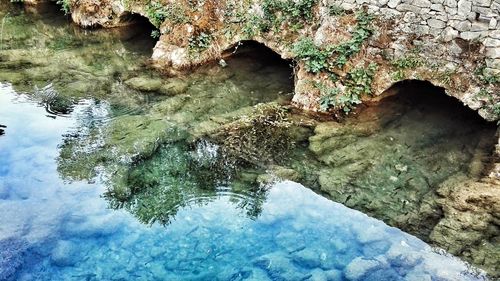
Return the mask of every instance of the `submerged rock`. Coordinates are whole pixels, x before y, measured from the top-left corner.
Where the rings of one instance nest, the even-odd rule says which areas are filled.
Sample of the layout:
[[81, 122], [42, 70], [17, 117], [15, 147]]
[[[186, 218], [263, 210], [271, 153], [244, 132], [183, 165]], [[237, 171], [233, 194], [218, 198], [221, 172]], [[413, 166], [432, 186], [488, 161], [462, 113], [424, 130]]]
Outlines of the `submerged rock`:
[[290, 259], [287, 258], [285, 253], [279, 252], [275, 252], [260, 257], [256, 259], [253, 263], [258, 267], [266, 271], [269, 276], [272, 280], [304, 280], [312, 275], [305, 273], [301, 272], [298, 268], [294, 266]]
[[468, 260], [473, 262], [482, 264], [482, 267], [490, 272], [500, 272], [500, 266], [498, 262], [500, 259], [500, 230], [499, 226], [500, 202], [500, 182], [495, 179], [485, 180], [481, 182], [474, 181], [464, 175], [457, 175], [441, 184], [437, 191], [440, 197], [437, 201], [444, 212], [444, 216], [435, 227], [430, 235], [430, 240], [442, 247], [449, 252], [456, 255], [461, 254]]
[[50, 256], [52, 261], [55, 265], [60, 267], [73, 266], [76, 262], [76, 256], [79, 248], [74, 245], [73, 242], [69, 241], [62, 240], [57, 242]]
[[133, 89], [140, 91], [152, 92], [153, 91], [159, 91], [163, 83], [162, 79], [146, 77], [137, 77], [124, 81], [125, 84]]
[[346, 268], [344, 272], [347, 279], [350, 280], [364, 280], [364, 277], [368, 277], [368, 274], [372, 274], [370, 272], [374, 271], [379, 268], [383, 267], [383, 263], [377, 260], [368, 260], [360, 257], [353, 260]]
[[160, 87], [159, 92], [165, 95], [172, 96], [184, 93], [187, 91], [189, 84], [185, 81], [179, 78], [172, 78], [170, 79], [169, 79]]

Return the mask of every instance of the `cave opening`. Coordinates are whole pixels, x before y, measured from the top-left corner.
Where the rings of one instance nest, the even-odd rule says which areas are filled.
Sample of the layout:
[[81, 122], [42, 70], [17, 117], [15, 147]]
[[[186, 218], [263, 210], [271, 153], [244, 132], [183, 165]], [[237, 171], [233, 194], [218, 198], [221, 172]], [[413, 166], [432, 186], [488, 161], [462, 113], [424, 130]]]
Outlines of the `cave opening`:
[[120, 17], [120, 21], [121, 29], [125, 31], [127, 35], [125, 39], [125, 45], [129, 50], [144, 53], [148, 53], [149, 57], [152, 53], [152, 51], [158, 40], [160, 35], [160, 31], [150, 22], [148, 18], [136, 13], [126, 12]]
[[261, 88], [266, 88], [271, 87], [276, 88], [280, 92], [288, 94], [288, 99], [291, 99], [294, 88], [294, 65], [292, 60], [282, 58], [278, 53], [265, 45], [256, 41], [250, 40], [239, 42], [223, 54], [223, 60], [218, 63], [226, 65], [236, 76], [241, 76], [242, 80], [252, 81], [253, 83]]
[[[486, 121], [474, 110], [466, 106], [458, 99], [447, 94], [445, 89], [434, 85], [428, 81], [416, 80], [404, 80], [396, 83], [385, 92], [393, 94], [384, 99], [380, 107], [384, 107], [391, 114], [400, 114], [399, 124], [407, 124], [401, 127], [401, 130], [417, 130], [422, 133], [417, 137], [427, 141], [419, 142], [419, 146], [433, 145], [437, 143], [447, 143], [451, 145], [463, 145], [462, 151], [457, 154], [471, 154], [468, 163], [460, 163], [468, 166], [469, 176], [479, 178], [487, 174], [495, 160], [494, 150], [498, 140], [496, 123]], [[395, 126], [390, 121], [390, 126]], [[451, 153], [449, 157], [455, 157]]]

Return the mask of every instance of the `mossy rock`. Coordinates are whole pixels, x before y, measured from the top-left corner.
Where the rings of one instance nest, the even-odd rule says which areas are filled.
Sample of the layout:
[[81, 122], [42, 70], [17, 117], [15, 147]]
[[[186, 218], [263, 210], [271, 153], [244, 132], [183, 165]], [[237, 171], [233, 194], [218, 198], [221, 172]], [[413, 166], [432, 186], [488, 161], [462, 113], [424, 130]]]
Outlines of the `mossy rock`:
[[159, 88], [159, 92], [164, 95], [171, 96], [178, 95], [186, 92], [189, 86], [189, 84], [185, 81], [181, 79], [177, 78], [173, 78], [165, 81], [165, 83]]
[[125, 81], [125, 84], [131, 88], [139, 91], [152, 92], [159, 91], [163, 84], [163, 80], [158, 78], [142, 77], [134, 77], [136, 78], [132, 78]]

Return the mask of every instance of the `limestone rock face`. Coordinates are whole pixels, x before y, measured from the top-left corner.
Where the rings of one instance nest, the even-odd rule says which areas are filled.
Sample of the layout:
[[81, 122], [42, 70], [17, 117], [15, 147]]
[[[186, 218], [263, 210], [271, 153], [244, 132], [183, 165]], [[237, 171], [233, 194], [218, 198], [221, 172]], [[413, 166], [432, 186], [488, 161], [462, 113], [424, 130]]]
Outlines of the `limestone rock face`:
[[482, 262], [485, 268], [491, 272], [499, 272], [500, 246], [499, 242], [500, 202], [500, 183], [499, 179], [491, 179], [478, 182], [472, 181], [465, 176], [459, 176], [443, 183], [438, 190], [438, 194], [442, 197], [437, 201], [444, 212], [444, 217], [435, 227], [430, 236], [431, 240], [436, 242], [452, 254], [460, 254], [465, 256], [475, 262]]

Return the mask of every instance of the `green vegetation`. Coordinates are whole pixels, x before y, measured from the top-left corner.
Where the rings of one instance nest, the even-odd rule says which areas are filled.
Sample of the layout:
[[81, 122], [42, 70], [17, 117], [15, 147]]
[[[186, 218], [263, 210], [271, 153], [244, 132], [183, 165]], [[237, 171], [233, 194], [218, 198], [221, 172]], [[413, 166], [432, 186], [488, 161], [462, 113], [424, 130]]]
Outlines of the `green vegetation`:
[[153, 30], [151, 33], [151, 37], [154, 38], [158, 38], [162, 35], [161, 34], [159, 30]]
[[296, 1], [292, 0], [281, 1], [271, 0], [263, 0], [262, 7], [264, 13], [263, 22], [260, 27], [262, 31], [267, 31], [273, 28], [276, 30], [285, 22], [289, 23], [293, 25], [300, 23], [302, 21], [310, 22], [313, 18], [313, 12], [312, 7], [316, 4], [317, 0], [300, 0]]
[[477, 94], [475, 98], [476, 98], [476, 100], [482, 99], [480, 100], [484, 100], [488, 103], [484, 106], [490, 113], [494, 115], [497, 120], [498, 118], [498, 123], [500, 126], [500, 96], [494, 94], [492, 89], [481, 88], [481, 90]]
[[[350, 58], [359, 52], [365, 40], [371, 35], [373, 31], [371, 26], [372, 16], [363, 11], [356, 13], [357, 24], [353, 30], [351, 39], [346, 42], [333, 46], [328, 46], [323, 48], [316, 45], [312, 39], [307, 37], [300, 40], [292, 46], [292, 51], [296, 56], [296, 58], [304, 62], [307, 71], [314, 74], [323, 73], [327, 73], [332, 82], [338, 81], [339, 77], [336, 72], [341, 69], [346, 65]], [[320, 103], [320, 109], [327, 112], [329, 108], [342, 108], [344, 112], [349, 113], [355, 105], [360, 103], [361, 96], [371, 93], [370, 87], [377, 65], [372, 63], [366, 68], [353, 68], [347, 75], [340, 80], [347, 87], [342, 95], [340, 89], [330, 88], [320, 83], [314, 83], [314, 86], [321, 92]]]
[[320, 102], [320, 110], [326, 112], [329, 108], [334, 107], [337, 105], [337, 97], [341, 91], [337, 88], [333, 88], [327, 87], [324, 84], [320, 83], [315, 83], [315, 86], [319, 89], [321, 93]]
[[191, 51], [195, 51], [199, 52], [204, 50], [208, 48], [213, 38], [212, 35], [204, 32], [201, 32], [197, 35], [193, 35], [188, 39], [189, 43], [189, 50]]
[[146, 7], [146, 12], [147, 16], [152, 23], [158, 28], [167, 18], [174, 24], [184, 23], [188, 21], [188, 19], [183, 8], [177, 5], [171, 4], [167, 6], [163, 6], [162, 4], [155, 2], [150, 2]]
[[61, 10], [64, 11], [65, 14], [70, 14], [71, 10], [70, 9], [70, 0], [57, 0], [56, 4], [61, 5]]
[[474, 73], [479, 79], [479, 80], [485, 84], [500, 84], [500, 75], [496, 75], [488, 73], [485, 71], [486, 65], [485, 66], [484, 64], [477, 69], [476, 69]]
[[146, 13], [149, 19], [152, 23], [154, 25], [158, 28], [161, 24], [166, 18], [168, 13], [165, 7], [159, 3], [149, 3], [146, 7]]
[[377, 67], [376, 63], [370, 63], [367, 68], [361, 67], [354, 68], [350, 71], [349, 71], [344, 80], [344, 84], [346, 87], [342, 94], [338, 88], [330, 88], [320, 83], [315, 83], [316, 88], [320, 90], [321, 95], [320, 100], [320, 109], [323, 111], [327, 111], [331, 108], [341, 108], [345, 113], [349, 113], [356, 105], [361, 103], [361, 97], [365, 95], [371, 94], [371, 86]]
[[286, 23], [291, 30], [297, 31], [303, 28], [305, 22], [311, 22], [314, 16], [313, 7], [317, 4], [317, 0], [300, 0], [296, 1], [292, 0], [279, 1], [273, 0], [264, 0], [261, 6], [263, 11], [263, 17], [253, 14], [246, 18], [243, 28], [244, 32], [248, 35], [249, 39], [259, 32], [268, 32], [271, 30], [278, 32], [283, 24]]
[[341, 7], [337, 5], [332, 5], [330, 6], [329, 7], [329, 15], [332, 16], [341, 16], [345, 14], [345, 10]]
[[450, 85], [452, 82], [452, 78], [455, 73], [456, 75], [456, 70], [454, 69], [447, 69], [439, 73], [438, 78], [442, 83], [446, 85]]
[[396, 59], [392, 61], [392, 65], [396, 70], [392, 75], [393, 80], [398, 81], [403, 80], [404, 78], [404, 74], [405, 70], [409, 69], [413, 69], [423, 65], [423, 63], [422, 59], [415, 54], [411, 54], [411, 55], [404, 57]]
[[342, 68], [348, 61], [351, 57], [359, 52], [365, 40], [371, 35], [373, 31], [371, 26], [372, 16], [361, 10], [356, 16], [357, 24], [352, 33], [352, 38], [348, 41], [335, 46], [327, 46], [325, 49], [315, 45], [311, 38], [304, 38], [293, 45], [292, 50], [295, 54], [297, 58], [305, 62], [308, 71], [312, 73], [326, 72], [333, 72], [335, 68]]
[[307, 37], [302, 39], [294, 44], [292, 50], [295, 54], [297, 59], [301, 60], [305, 63], [307, 71], [313, 73], [319, 73], [325, 71], [327, 71], [330, 67], [329, 59], [332, 53], [330, 49], [322, 49], [315, 45], [312, 39]]
[[[231, 201], [249, 217], [255, 218], [262, 212], [262, 205], [265, 200], [266, 194], [264, 189], [251, 182], [232, 184], [231, 179], [239, 180], [235, 164], [218, 151], [217, 155], [195, 153], [185, 143], [181, 142], [163, 145], [151, 158], [138, 162], [130, 170], [126, 178], [122, 183], [129, 192], [124, 197], [114, 185], [104, 196], [112, 209], [124, 208], [136, 217], [141, 222], [147, 224], [158, 223], [162, 225], [167, 225], [174, 219], [178, 211], [187, 206], [206, 204], [218, 197], [218, 187], [222, 185], [231, 187], [231, 192], [235, 194]], [[207, 145], [205, 141], [200, 141], [197, 145]]]

